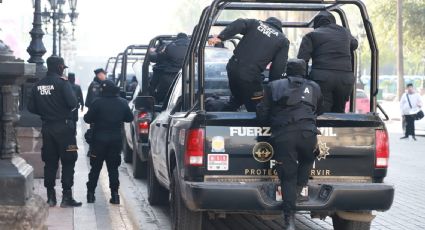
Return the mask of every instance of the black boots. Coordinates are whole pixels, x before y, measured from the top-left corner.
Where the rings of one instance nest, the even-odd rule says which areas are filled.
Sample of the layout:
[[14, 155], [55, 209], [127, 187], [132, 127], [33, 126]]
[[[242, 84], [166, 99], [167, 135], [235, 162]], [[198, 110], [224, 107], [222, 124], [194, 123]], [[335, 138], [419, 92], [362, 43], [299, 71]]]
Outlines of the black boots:
[[94, 203], [96, 199], [95, 200], [95, 196], [93, 192], [87, 192], [87, 203]]
[[57, 203], [55, 190], [53, 189], [47, 189], [47, 202], [50, 207], [52, 207], [56, 206]]
[[295, 227], [295, 215], [292, 211], [292, 213], [284, 214], [284, 228], [282, 229], [287, 230], [293, 230], [297, 229]]
[[110, 203], [113, 204], [120, 204], [120, 200], [119, 193], [117, 192], [111, 192], [111, 196]]
[[74, 207], [79, 207], [83, 204], [80, 202], [78, 202], [74, 200], [72, 194], [72, 190], [63, 190], [63, 196], [62, 201], [60, 206], [63, 208]]

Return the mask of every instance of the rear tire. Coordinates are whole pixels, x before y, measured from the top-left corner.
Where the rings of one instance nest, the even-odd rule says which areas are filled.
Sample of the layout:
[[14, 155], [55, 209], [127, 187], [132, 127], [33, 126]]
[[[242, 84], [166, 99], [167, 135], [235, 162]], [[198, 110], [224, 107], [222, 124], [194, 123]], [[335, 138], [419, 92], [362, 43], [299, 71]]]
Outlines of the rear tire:
[[181, 196], [181, 190], [180, 188], [177, 169], [174, 167], [170, 188], [170, 203], [171, 213], [172, 229], [177, 230], [202, 229], [203, 212], [199, 211], [199, 212], [189, 210], [186, 206]]
[[137, 151], [138, 150], [134, 151], [136, 148], [137, 150], [135, 143], [133, 139], [133, 151], [132, 157], [133, 167], [133, 174], [134, 178], [139, 179], [146, 179], [147, 177], [147, 161], [141, 161], [140, 157]]
[[156, 177], [154, 170], [153, 161], [151, 155], [152, 154], [149, 154], [147, 168], [147, 179], [148, 201], [150, 205], [164, 205], [168, 203], [169, 199], [169, 192], [162, 186], [161, 185]]
[[348, 220], [340, 218], [340, 217], [335, 214], [332, 218], [334, 230], [370, 230], [371, 226], [371, 222], [364, 222]]
[[127, 163], [132, 163], [133, 152], [129, 146], [125, 136], [124, 135], [122, 142], [123, 142], [123, 146], [124, 162]]

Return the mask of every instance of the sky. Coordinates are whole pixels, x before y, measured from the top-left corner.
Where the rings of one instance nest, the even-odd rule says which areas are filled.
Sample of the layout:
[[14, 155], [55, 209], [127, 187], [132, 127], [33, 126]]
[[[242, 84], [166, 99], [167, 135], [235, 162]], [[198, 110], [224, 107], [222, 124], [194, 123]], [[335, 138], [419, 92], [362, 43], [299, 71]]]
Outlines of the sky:
[[[159, 34], [167, 34], [180, 32], [175, 28], [174, 14], [176, 9], [185, 0], [121, 0], [117, 1], [107, 0], [78, 0], [77, 10], [79, 13], [76, 30], [76, 39], [75, 44], [77, 48], [79, 56], [114, 56], [130, 44], [136, 44], [147, 43], [150, 39]], [[32, 27], [33, 13], [32, 0], [4, 0], [0, 5], [0, 38], [10, 45], [15, 52], [15, 56], [19, 57], [26, 60], [30, 56], [25, 52], [30, 40], [30, 36], [28, 33]], [[51, 28], [49, 28], [50, 34], [45, 35], [43, 39], [47, 52], [46, 56], [51, 53], [51, 49], [52, 43]], [[42, 10], [45, 6], [49, 6], [47, 0], [42, 0]], [[188, 16], [198, 19], [199, 15]], [[209, 2], [204, 0], [196, 0], [194, 1]]]

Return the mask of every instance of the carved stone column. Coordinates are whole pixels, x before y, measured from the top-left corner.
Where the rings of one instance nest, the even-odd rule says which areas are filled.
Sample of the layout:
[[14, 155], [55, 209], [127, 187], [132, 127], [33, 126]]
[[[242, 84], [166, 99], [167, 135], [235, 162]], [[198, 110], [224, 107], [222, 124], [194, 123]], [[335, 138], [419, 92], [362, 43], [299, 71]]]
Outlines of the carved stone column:
[[44, 223], [48, 214], [48, 207], [46, 203], [40, 196], [33, 194], [33, 169], [31, 165], [27, 164], [25, 160], [19, 157], [19, 151], [16, 134], [16, 123], [19, 119], [18, 109], [19, 103], [19, 89], [28, 77], [35, 74], [35, 64], [25, 64], [23, 60], [18, 60], [14, 58], [9, 48], [0, 39], [0, 121], [1, 119], [0, 128], [0, 229], [31, 230], [29, 229], [39, 230], [44, 229]]

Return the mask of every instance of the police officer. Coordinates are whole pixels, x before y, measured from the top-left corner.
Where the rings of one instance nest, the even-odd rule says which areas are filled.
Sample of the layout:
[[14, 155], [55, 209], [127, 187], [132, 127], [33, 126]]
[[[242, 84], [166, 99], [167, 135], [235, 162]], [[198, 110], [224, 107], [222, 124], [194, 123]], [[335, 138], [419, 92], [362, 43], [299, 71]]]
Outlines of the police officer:
[[352, 58], [352, 52], [357, 48], [358, 43], [348, 30], [336, 24], [334, 16], [329, 11], [321, 11], [314, 19], [314, 30], [303, 37], [298, 54], [298, 58], [303, 59], [307, 64], [312, 58], [312, 69], [309, 78], [318, 83], [324, 96], [324, 112], [329, 112], [344, 113], [346, 104], [352, 91], [355, 80], [353, 71]]
[[155, 98], [158, 103], [162, 103], [169, 89], [177, 74], [182, 67], [185, 55], [190, 42], [189, 37], [184, 33], [178, 33], [176, 40], [165, 46], [160, 47], [157, 49], [150, 50], [150, 57], [151, 61], [156, 63], [153, 69], [153, 74], [152, 78], [150, 82], [150, 89], [151, 93]]
[[[95, 70], [94, 69], [95, 76], [93, 80], [89, 86], [86, 98], [86, 99], [85, 105], [88, 109], [96, 98], [97, 99], [100, 95], [100, 88], [101, 82], [105, 80], [106, 78], [106, 72], [103, 68], [99, 68]], [[87, 153], [87, 157], [91, 156], [92, 148], [91, 141], [93, 137], [93, 125], [90, 125], [90, 129], [87, 130], [85, 136], [86, 140], [89, 145], [89, 149]]]
[[56, 205], [55, 183], [59, 160], [61, 161], [62, 169], [62, 178], [63, 198], [60, 207], [74, 207], [81, 206], [81, 203], [74, 200], [72, 194], [74, 170], [75, 163], [77, 159], [77, 150], [76, 141], [74, 133], [74, 123], [72, 120], [72, 112], [77, 106], [77, 100], [73, 92], [71, 85], [63, 75], [64, 69], [67, 68], [62, 58], [56, 56], [52, 56], [47, 59], [48, 72], [45, 77], [36, 83], [32, 90], [32, 96], [29, 101], [28, 108], [30, 112], [40, 115], [42, 120], [42, 136], [43, 140], [42, 153], [42, 159], [45, 163], [44, 170], [44, 185], [47, 191], [48, 204], [52, 207]]
[[238, 19], [227, 26], [219, 35], [209, 39], [209, 44], [213, 45], [229, 39], [238, 34], [244, 35], [236, 48], [235, 48], [233, 57], [229, 61], [227, 68], [229, 82], [229, 86], [232, 93], [231, 99], [224, 110], [233, 111], [238, 109], [243, 103], [248, 111], [254, 112], [257, 104], [263, 96], [262, 81], [261, 75], [271, 61], [270, 80], [281, 79], [285, 71], [288, 55], [289, 41], [282, 32], [282, 24], [280, 20], [271, 16], [264, 22], [259, 20], [251, 19]]
[[89, 86], [86, 98], [85, 106], [88, 108], [90, 107], [92, 103], [100, 94], [100, 83], [106, 79], [106, 72], [104, 69], [100, 68], [99, 68], [95, 70], [94, 69], [95, 76], [93, 80]]
[[295, 229], [294, 217], [295, 211], [295, 205], [297, 198], [300, 194], [303, 187], [307, 185], [309, 174], [313, 164], [315, 156], [313, 152], [317, 143], [317, 136], [316, 117], [321, 114], [323, 98], [319, 87], [316, 83], [305, 78], [306, 68], [306, 63], [300, 59], [289, 59], [287, 66], [287, 78], [271, 82], [265, 89], [263, 101], [257, 107], [257, 118], [266, 125], [271, 125], [272, 131], [272, 141], [274, 149], [276, 153], [277, 170], [283, 192], [283, 209], [284, 213], [285, 229]]
[[110, 203], [115, 204], [119, 204], [120, 202], [118, 191], [119, 185], [119, 179], [118, 168], [121, 162], [120, 153], [122, 149], [122, 133], [121, 133], [123, 122], [131, 122], [133, 119], [133, 115], [126, 100], [118, 96], [119, 92], [119, 88], [110, 80], [106, 80], [101, 83], [101, 94], [99, 98], [94, 101], [84, 117], [86, 123], [94, 124], [93, 134], [93, 152], [90, 158], [91, 169], [88, 177], [89, 179], [87, 183], [87, 203], [95, 203], [95, 190], [103, 163], [105, 160], [108, 170], [110, 187], [111, 191], [111, 196]]
[[84, 106], [84, 99], [82, 93], [82, 91], [80, 85], [76, 84], [75, 81], [75, 74], [73, 73], [68, 73], [68, 80], [71, 84], [73, 90], [77, 98], [78, 103], [76, 108], [73, 112], [73, 118], [75, 130], [75, 134], [76, 134], [76, 130], [78, 119], [78, 111], [81, 107], [81, 112], [83, 112]]

